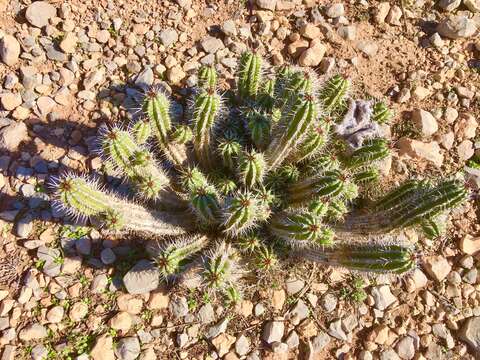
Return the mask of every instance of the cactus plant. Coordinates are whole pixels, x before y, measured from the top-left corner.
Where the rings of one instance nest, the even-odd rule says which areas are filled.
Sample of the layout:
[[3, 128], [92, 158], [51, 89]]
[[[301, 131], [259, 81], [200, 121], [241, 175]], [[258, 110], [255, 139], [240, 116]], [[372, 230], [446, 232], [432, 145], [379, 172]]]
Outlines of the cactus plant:
[[[379, 162], [390, 155], [388, 140], [379, 137], [372, 122], [385, 122], [391, 113], [386, 106], [348, 98], [349, 81], [337, 75], [323, 84], [311, 70], [287, 67], [268, 73], [263, 68], [262, 58], [257, 53], [244, 53], [239, 62], [237, 93], [222, 97], [217, 88], [217, 75], [214, 67], [201, 68], [198, 89], [194, 91], [187, 123], [172, 114], [172, 100], [159, 88], [153, 88], [146, 93], [143, 105], [145, 117], [126, 130], [115, 127], [102, 132], [100, 150], [107, 164], [124, 178], [130, 192], [122, 197], [115, 190], [107, 191], [89, 177], [70, 174], [63, 175], [55, 183], [56, 203], [73, 216], [96, 218], [106, 231], [148, 233], [160, 237], [157, 250], [152, 254], [163, 278], [174, 279], [187, 268], [195, 268], [208, 289], [221, 291], [230, 302], [239, 298], [237, 279], [242, 276], [240, 255], [245, 255], [255, 270], [264, 271], [274, 268], [280, 258], [277, 249], [292, 248], [291, 254], [302, 258], [361, 271], [403, 273], [415, 267], [415, 254], [411, 246], [396, 242], [395, 232], [409, 226], [416, 226], [431, 237], [440, 235], [439, 216], [461, 203], [468, 195], [462, 183], [452, 179], [439, 182], [409, 181], [375, 201], [368, 212], [356, 212], [357, 197], [365, 197], [365, 185], [370, 186], [380, 179]], [[390, 241], [346, 242], [342, 239], [370, 233], [389, 233]]]

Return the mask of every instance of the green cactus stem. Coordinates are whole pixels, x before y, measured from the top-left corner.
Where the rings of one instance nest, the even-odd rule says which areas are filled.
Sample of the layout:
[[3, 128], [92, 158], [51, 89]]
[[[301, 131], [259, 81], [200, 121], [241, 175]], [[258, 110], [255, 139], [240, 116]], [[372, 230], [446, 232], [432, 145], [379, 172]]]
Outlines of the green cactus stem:
[[142, 119], [134, 124], [132, 128], [132, 132], [134, 135], [135, 142], [140, 145], [141, 145], [145, 144], [150, 137], [151, 137], [152, 133], [150, 122], [148, 119]]
[[238, 93], [241, 99], [244, 100], [255, 99], [261, 87], [261, 77], [262, 59], [258, 54], [247, 52], [241, 55], [239, 66], [238, 85]]
[[295, 255], [311, 261], [323, 263], [328, 265], [344, 267], [353, 270], [369, 272], [402, 274], [415, 268], [416, 264], [415, 254], [413, 250], [408, 246], [368, 243], [366, 244], [339, 244], [335, 246], [315, 247], [307, 247], [295, 251]]
[[354, 151], [350, 157], [347, 161], [348, 168], [354, 169], [365, 166], [368, 166], [377, 161], [384, 159], [389, 156], [390, 150], [387, 141], [384, 139], [373, 139], [365, 142], [363, 146]]
[[388, 108], [384, 102], [379, 101], [374, 104], [373, 109], [372, 120], [380, 124], [384, 124], [389, 122], [389, 121], [393, 116], [393, 112]]
[[283, 129], [282, 133], [275, 137], [266, 150], [266, 157], [271, 169], [278, 167], [283, 161], [295, 148], [299, 144], [306, 133], [310, 126], [316, 119], [318, 115], [318, 110], [315, 98], [310, 95], [300, 95], [296, 100], [290, 111], [287, 114], [285, 118], [279, 121], [284, 123], [285, 128]]
[[298, 149], [294, 153], [291, 160], [293, 162], [300, 162], [304, 161], [309, 160], [316, 157], [323, 150], [329, 139], [330, 123], [326, 121], [320, 120], [319, 123], [312, 127], [305, 138], [300, 144]]
[[254, 225], [257, 219], [259, 208], [259, 201], [252, 193], [247, 192], [243, 193], [239, 193], [227, 200], [223, 212], [225, 219], [223, 223], [224, 230], [226, 233], [234, 236], [238, 234], [243, 233]]
[[56, 193], [57, 203], [69, 213], [74, 216], [93, 217], [102, 219], [117, 230], [127, 230], [139, 232], [148, 232], [159, 235], [177, 235], [185, 233], [189, 229], [191, 229], [193, 224], [189, 218], [180, 216], [182, 214], [148, 210], [139, 205], [122, 200], [111, 194], [106, 193], [98, 189], [96, 184], [87, 180], [84, 178], [71, 175], [67, 175], [59, 180], [56, 186]]
[[255, 256], [255, 265], [259, 270], [268, 271], [275, 267], [278, 261], [278, 260], [272, 248], [264, 245], [260, 245], [260, 246], [256, 248], [254, 252]]
[[425, 218], [427, 219], [423, 219], [420, 223], [420, 226], [423, 232], [428, 239], [434, 239], [440, 237], [445, 231], [445, 223], [444, 221], [440, 221], [440, 219], [435, 219]]
[[233, 171], [236, 166], [236, 162], [237, 158], [241, 151], [242, 147], [237, 141], [233, 140], [224, 140], [218, 144], [218, 150], [223, 164], [228, 170]]
[[193, 189], [190, 195], [190, 203], [193, 210], [201, 224], [208, 225], [219, 223], [221, 215], [219, 202], [217, 194], [215, 189], [211, 186], [198, 186]]
[[323, 109], [326, 113], [331, 114], [346, 107], [345, 100], [350, 84], [348, 80], [339, 75], [337, 75], [329, 79], [321, 91], [319, 96], [323, 106]]
[[247, 115], [247, 127], [252, 141], [258, 150], [264, 150], [270, 141], [270, 133], [271, 123], [269, 118], [267, 114], [253, 111]]
[[202, 66], [199, 71], [198, 76], [198, 86], [206, 90], [211, 89], [215, 89], [217, 85], [217, 73], [214, 66]]
[[262, 183], [263, 179], [266, 169], [266, 164], [264, 159], [263, 154], [257, 152], [252, 149], [251, 151], [242, 153], [239, 159], [239, 173], [241, 181], [245, 185], [247, 189], [251, 189], [256, 185]]
[[214, 168], [211, 145], [211, 134], [213, 125], [220, 108], [220, 97], [212, 88], [207, 90], [201, 90], [197, 95], [194, 102], [193, 121], [194, 147], [196, 158], [205, 169], [212, 169]]
[[272, 217], [268, 225], [269, 229], [273, 235], [286, 241], [294, 243], [301, 241], [308, 241], [313, 243], [325, 245], [333, 242], [333, 231], [323, 225], [319, 217], [314, 212], [300, 212], [298, 213], [280, 213]]
[[341, 195], [345, 188], [347, 180], [340, 171], [335, 170], [333, 171], [327, 171], [320, 175], [314, 176], [300, 181], [288, 187], [288, 195], [287, 200], [289, 204], [293, 204], [309, 202], [314, 199], [327, 197], [332, 198]]
[[209, 256], [205, 257], [203, 263], [203, 271], [202, 275], [205, 286], [208, 290], [217, 289], [224, 289], [234, 284], [239, 275], [236, 263], [233, 258], [233, 250], [231, 246], [223, 242], [222, 242], [211, 252]]
[[158, 244], [158, 249], [154, 249], [154, 260], [162, 277], [167, 280], [183, 271], [188, 262], [192, 257], [206, 246], [208, 242], [207, 236], [196, 236], [194, 237], [185, 237], [163, 244]]
[[193, 133], [191, 129], [188, 125], [179, 125], [175, 127], [175, 129], [171, 135], [171, 140], [174, 142], [181, 144], [185, 144], [189, 142], [193, 139]]

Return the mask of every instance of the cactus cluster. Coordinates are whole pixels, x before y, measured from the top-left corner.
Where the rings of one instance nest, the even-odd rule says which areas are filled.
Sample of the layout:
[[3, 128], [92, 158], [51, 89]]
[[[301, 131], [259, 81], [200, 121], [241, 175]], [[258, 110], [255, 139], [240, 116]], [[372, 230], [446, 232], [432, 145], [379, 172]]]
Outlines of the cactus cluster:
[[381, 177], [381, 163], [390, 156], [391, 148], [388, 141], [381, 137], [381, 126], [392, 114], [384, 103], [351, 99], [348, 94], [350, 81], [338, 75], [323, 81], [311, 70], [286, 66], [266, 72], [261, 56], [248, 51], [240, 57], [236, 90], [220, 94], [217, 85], [217, 74], [214, 67], [205, 67], [199, 70], [197, 89], [193, 93], [186, 119], [173, 115], [171, 98], [159, 87], [147, 91], [142, 105], [144, 116], [128, 129], [113, 127], [101, 131], [99, 148], [106, 165], [129, 186], [129, 195], [121, 196], [114, 190], [106, 191], [98, 183], [85, 176], [65, 174], [56, 181], [56, 203], [73, 215], [94, 218], [105, 230], [147, 233], [158, 237], [158, 245], [152, 255], [162, 277], [169, 280], [193, 269], [208, 290], [219, 290], [233, 302], [240, 296], [235, 282], [246, 271], [240, 270], [241, 256], [257, 271], [271, 269], [277, 264], [279, 251], [302, 258], [361, 271], [403, 273], [415, 266], [415, 252], [411, 246], [397, 241], [391, 234], [389, 241], [348, 241], [349, 237], [372, 234], [389, 234], [409, 226], [416, 226], [430, 237], [438, 236], [442, 227], [438, 217], [462, 202], [468, 196], [463, 184], [455, 180], [432, 183], [425, 181], [409, 181], [373, 202], [369, 208], [359, 214], [356, 204]]

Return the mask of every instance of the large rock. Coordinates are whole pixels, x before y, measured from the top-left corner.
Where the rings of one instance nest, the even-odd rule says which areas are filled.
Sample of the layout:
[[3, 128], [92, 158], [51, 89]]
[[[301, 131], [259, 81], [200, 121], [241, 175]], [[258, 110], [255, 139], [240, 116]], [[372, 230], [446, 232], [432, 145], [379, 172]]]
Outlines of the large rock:
[[41, 1], [34, 2], [27, 8], [25, 16], [28, 22], [34, 26], [39, 27], [43, 27], [47, 25], [49, 21], [52, 17], [56, 16], [56, 8], [47, 2]]
[[397, 145], [399, 149], [399, 156], [408, 156], [415, 159], [423, 159], [428, 161], [439, 167], [443, 164], [444, 157], [441, 151], [440, 147], [436, 141], [425, 143], [417, 140], [406, 138], [402, 138], [398, 141]]
[[159, 275], [158, 270], [150, 261], [146, 260], [141, 260], [136, 263], [132, 269], [127, 272], [123, 279], [124, 284], [127, 290], [130, 294], [142, 294], [147, 293], [157, 288], [159, 283]]
[[451, 271], [451, 266], [445, 257], [441, 256], [433, 256], [426, 259], [424, 263], [425, 270], [436, 280], [440, 282], [444, 280]]
[[0, 129], [0, 149], [5, 150], [11, 152], [17, 151], [20, 143], [28, 139], [28, 133], [26, 125], [22, 122], [11, 122], [9, 125]]
[[475, 12], [480, 12], [480, 0], [464, 0], [463, 3], [470, 11]]
[[477, 30], [477, 26], [474, 20], [470, 19], [465, 16], [452, 16], [443, 20], [437, 27], [437, 31], [441, 36], [446, 37], [451, 39], [468, 38], [474, 35]]
[[20, 45], [14, 36], [9, 35], [5, 35], [0, 41], [0, 57], [2, 62], [9, 66], [15, 65], [18, 61], [20, 53]]
[[434, 116], [429, 112], [421, 109], [417, 109], [412, 112], [412, 119], [417, 126], [421, 129], [423, 135], [428, 137], [434, 134], [438, 129], [438, 124]]
[[464, 324], [459, 333], [459, 338], [467, 343], [472, 349], [473, 353], [480, 354], [480, 317], [472, 317], [466, 320], [465, 324]]
[[311, 67], [318, 66], [322, 60], [326, 52], [326, 47], [322, 44], [317, 42], [312, 46], [305, 50], [301, 55], [299, 59], [299, 64], [306, 67], [313, 66]]

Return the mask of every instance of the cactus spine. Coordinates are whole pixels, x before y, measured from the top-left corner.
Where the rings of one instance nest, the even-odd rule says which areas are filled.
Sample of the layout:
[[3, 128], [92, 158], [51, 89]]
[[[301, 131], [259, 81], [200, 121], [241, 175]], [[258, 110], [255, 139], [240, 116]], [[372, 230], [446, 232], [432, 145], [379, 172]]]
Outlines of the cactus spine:
[[261, 57], [257, 54], [247, 52], [241, 55], [240, 62], [238, 84], [238, 91], [240, 98], [246, 100], [251, 99], [255, 99], [260, 88], [261, 84], [261, 73], [262, 61]]

